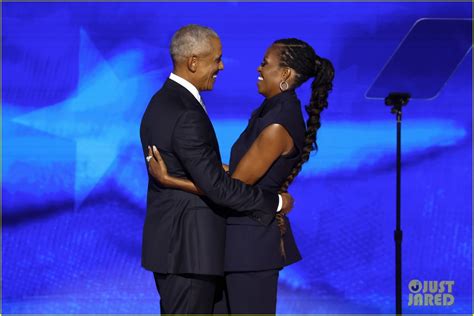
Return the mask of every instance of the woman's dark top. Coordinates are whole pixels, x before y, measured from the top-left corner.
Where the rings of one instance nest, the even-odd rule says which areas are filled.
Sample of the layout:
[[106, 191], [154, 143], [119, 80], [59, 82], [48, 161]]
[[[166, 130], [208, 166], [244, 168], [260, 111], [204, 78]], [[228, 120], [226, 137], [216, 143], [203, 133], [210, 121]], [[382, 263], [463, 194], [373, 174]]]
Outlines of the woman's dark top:
[[[275, 219], [270, 225], [266, 226], [255, 220], [251, 215], [233, 212], [227, 219], [225, 258], [225, 271], [256, 271], [274, 269], [278, 269], [300, 260], [301, 256], [295, 242], [288, 218], [286, 218], [287, 229], [284, 239], [286, 259], [281, 255], [280, 246], [280, 232]], [[279, 157], [260, 180], [254, 185], [272, 192], [278, 192], [293, 168], [299, 161], [304, 143], [305, 133], [305, 125], [301, 109], [301, 105], [293, 89], [281, 93], [264, 101], [260, 107], [253, 112], [247, 127], [232, 147], [229, 169], [230, 173], [234, 172], [239, 162], [243, 157], [257, 138], [263, 129], [272, 124], [280, 124], [287, 130], [294, 142], [294, 148], [289, 154]]]

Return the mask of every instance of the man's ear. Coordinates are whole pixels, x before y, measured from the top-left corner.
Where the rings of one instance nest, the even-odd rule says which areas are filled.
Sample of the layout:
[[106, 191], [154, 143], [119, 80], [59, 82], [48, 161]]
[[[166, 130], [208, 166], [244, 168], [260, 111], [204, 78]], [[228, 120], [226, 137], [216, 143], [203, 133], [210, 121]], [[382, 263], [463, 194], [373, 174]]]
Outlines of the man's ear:
[[197, 69], [198, 58], [197, 57], [193, 55], [187, 59], [187, 66], [189, 71], [193, 73], [195, 73]]

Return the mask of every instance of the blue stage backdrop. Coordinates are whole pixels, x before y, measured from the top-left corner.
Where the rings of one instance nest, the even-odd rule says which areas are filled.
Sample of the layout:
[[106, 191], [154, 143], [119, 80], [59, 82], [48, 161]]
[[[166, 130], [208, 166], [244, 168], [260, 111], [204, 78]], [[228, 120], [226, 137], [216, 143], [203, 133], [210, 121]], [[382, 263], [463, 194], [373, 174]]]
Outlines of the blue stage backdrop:
[[[290, 189], [297, 204], [290, 216], [304, 260], [282, 271], [279, 285], [278, 313], [394, 313], [395, 143], [395, 118], [381, 100], [364, 99], [366, 91], [412, 25], [420, 18], [471, 18], [472, 3], [227, 3], [3, 3], [2, 162], [3, 173], [2, 220], [3, 313], [159, 313], [159, 301], [151, 274], [140, 267], [142, 225], [144, 221], [147, 176], [139, 141], [139, 121], [149, 100], [172, 70], [167, 46], [174, 31], [185, 24], [196, 23], [212, 27], [222, 36], [225, 70], [219, 74], [214, 91], [202, 94], [217, 132], [224, 161], [228, 161], [231, 144], [243, 130], [252, 110], [263, 101], [256, 89], [257, 68], [267, 47], [276, 39], [295, 36], [312, 44], [320, 55], [331, 59], [337, 71], [328, 109], [323, 113], [318, 151]], [[410, 102], [404, 111], [402, 212], [403, 244], [403, 309], [408, 313], [470, 313], [472, 309], [471, 292], [472, 255], [471, 184], [472, 135], [471, 88], [472, 58], [469, 52], [435, 100]], [[409, 306], [410, 280], [451, 281], [454, 303], [448, 306]], [[304, 104], [309, 100], [309, 88], [307, 84], [297, 91]]]

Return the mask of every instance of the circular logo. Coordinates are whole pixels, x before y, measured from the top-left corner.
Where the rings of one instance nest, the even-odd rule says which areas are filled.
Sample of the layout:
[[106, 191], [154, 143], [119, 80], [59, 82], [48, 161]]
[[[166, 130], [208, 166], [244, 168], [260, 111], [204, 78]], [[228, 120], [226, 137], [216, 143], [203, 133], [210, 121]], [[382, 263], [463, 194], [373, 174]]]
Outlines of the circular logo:
[[408, 286], [410, 291], [413, 293], [417, 293], [421, 291], [422, 287], [422, 282], [418, 280], [415, 279], [410, 281]]

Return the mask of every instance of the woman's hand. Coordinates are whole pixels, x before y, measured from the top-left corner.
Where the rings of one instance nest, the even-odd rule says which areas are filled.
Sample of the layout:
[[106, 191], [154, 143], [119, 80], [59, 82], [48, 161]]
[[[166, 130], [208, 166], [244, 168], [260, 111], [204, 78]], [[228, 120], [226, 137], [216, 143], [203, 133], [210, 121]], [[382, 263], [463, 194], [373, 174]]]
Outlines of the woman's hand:
[[148, 165], [148, 169], [153, 178], [159, 182], [163, 185], [167, 185], [169, 177], [167, 167], [159, 152], [153, 144], [153, 149], [148, 145], [148, 159], [147, 157]]
[[282, 192], [284, 193], [280, 193], [282, 200], [283, 203], [281, 211], [282, 215], [287, 215], [292, 209], [294, 205], [294, 200], [292, 196], [286, 192]]
[[153, 147], [153, 151], [149, 145], [148, 148], [148, 155], [146, 159], [148, 163], [148, 168], [150, 175], [162, 185], [169, 188], [173, 188], [185, 191], [191, 193], [199, 195], [205, 195], [194, 183], [187, 179], [179, 178], [171, 176], [168, 173], [167, 167], [158, 150], [154, 145]]

